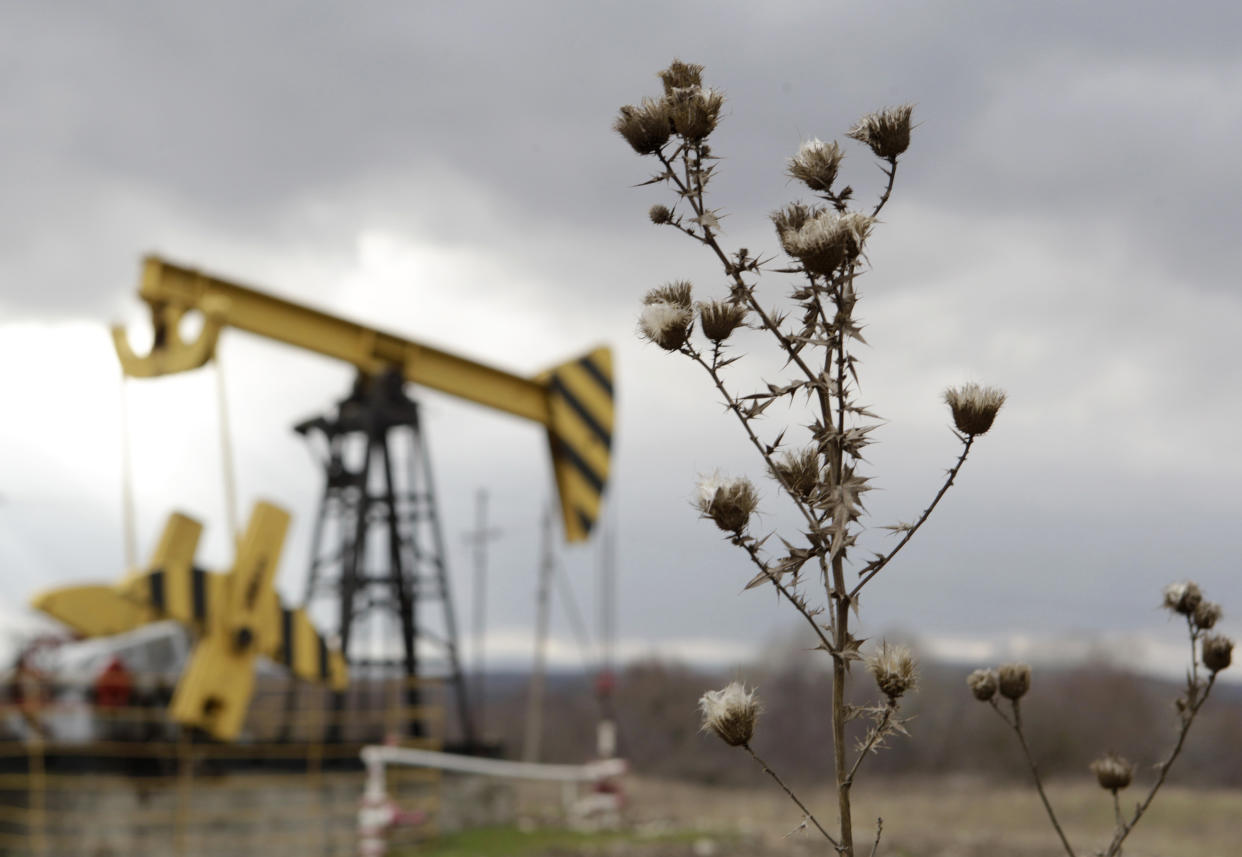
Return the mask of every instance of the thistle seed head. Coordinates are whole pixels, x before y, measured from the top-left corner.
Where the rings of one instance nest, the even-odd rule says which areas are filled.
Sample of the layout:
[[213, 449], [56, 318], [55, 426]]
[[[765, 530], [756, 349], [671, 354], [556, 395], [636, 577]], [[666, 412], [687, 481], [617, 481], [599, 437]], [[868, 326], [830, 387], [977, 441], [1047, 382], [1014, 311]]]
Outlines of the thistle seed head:
[[1029, 665], [1022, 663], [1013, 663], [999, 666], [997, 670], [998, 688], [1001, 694], [1007, 698], [1015, 701], [1019, 699], [1029, 691], [1031, 680], [1031, 671]]
[[708, 691], [699, 699], [699, 707], [702, 717], [701, 731], [712, 731], [730, 746], [739, 746], [748, 743], [752, 737], [757, 719], [762, 709], [755, 690], [747, 691], [744, 685], [738, 682], [733, 682], [719, 691]]
[[627, 105], [620, 108], [619, 114], [612, 127], [622, 135], [638, 154], [645, 155], [658, 153], [668, 140], [673, 130], [669, 106], [667, 101], [644, 98], [638, 106]]
[[781, 234], [782, 245], [789, 254], [797, 258], [810, 273], [830, 276], [846, 262], [851, 262], [862, 253], [864, 243], [874, 223], [873, 218], [857, 212], [821, 211], [806, 219], [796, 230], [789, 230]]
[[1223, 614], [1221, 606], [1215, 603], [1201, 600], [1194, 610], [1193, 619], [1195, 626], [1202, 630], [1208, 630], [1214, 627], [1219, 621]]
[[998, 678], [996, 672], [990, 669], [977, 669], [968, 676], [966, 681], [974, 697], [980, 701], [990, 701], [995, 695], [998, 688]]
[[675, 305], [687, 310], [692, 310], [692, 285], [689, 281], [679, 280], [661, 286], [651, 290], [644, 296], [643, 303], [647, 305], [658, 303], [666, 303]]
[[691, 143], [700, 143], [716, 128], [724, 98], [723, 94], [715, 90], [698, 86], [673, 89], [666, 99], [675, 132]]
[[1006, 394], [996, 387], [983, 387], [975, 383], [968, 383], [958, 388], [947, 388], [944, 394], [944, 399], [950, 408], [956, 427], [961, 433], [971, 436], [984, 434], [990, 429], [999, 410], [1006, 400]]
[[910, 142], [912, 103], [867, 114], [857, 121], [854, 127], [847, 132], [847, 136], [865, 144], [879, 157], [891, 160], [895, 159], [907, 149]]
[[659, 225], [668, 224], [672, 219], [672, 212], [667, 206], [660, 204], [655, 204], [649, 210], [649, 217], [652, 223]]
[[702, 330], [705, 336], [713, 342], [721, 342], [728, 339], [734, 330], [743, 324], [747, 311], [745, 307], [739, 304], [725, 301], [712, 301], [699, 304], [699, 317]]
[[744, 477], [730, 478], [714, 475], [699, 481], [697, 506], [704, 517], [712, 519], [721, 530], [741, 534], [758, 505], [758, 495], [752, 483]]
[[662, 81], [665, 94], [672, 95], [674, 90], [687, 88], [702, 87], [702, 73], [704, 69], [703, 65], [682, 62], [678, 59], [674, 59], [668, 68], [658, 73]]
[[693, 321], [693, 311], [677, 304], [657, 301], [644, 304], [639, 319], [639, 330], [641, 336], [668, 351], [676, 351], [682, 347], [688, 339]]
[[890, 646], [884, 641], [879, 651], [869, 660], [867, 664], [880, 690], [891, 700], [895, 700], [915, 686], [917, 679], [915, 662], [909, 649], [904, 646]]
[[814, 446], [802, 450], [786, 452], [781, 460], [773, 462], [772, 467], [774, 476], [800, 499], [807, 499], [819, 485], [822, 470], [819, 455]]
[[802, 144], [798, 152], [789, 162], [788, 170], [791, 177], [800, 181], [813, 191], [830, 192], [844, 154], [836, 142], [825, 143], [815, 138]]
[[1173, 612], [1188, 616], [1193, 616], [1203, 599], [1199, 586], [1194, 581], [1183, 581], [1168, 585], [1163, 591], [1163, 606]]
[[1127, 787], [1132, 782], [1133, 766], [1131, 762], [1117, 754], [1111, 752], [1091, 762], [1089, 768], [1096, 776], [1099, 784], [1103, 789], [1114, 792]]
[[1216, 673], [1229, 667], [1231, 663], [1231, 655], [1234, 641], [1220, 634], [1213, 634], [1203, 637], [1201, 644], [1202, 663], [1212, 672]]
[[771, 213], [770, 218], [776, 229], [777, 235], [787, 253], [794, 255], [786, 243], [785, 235], [795, 233], [810, 219], [816, 216], [823, 210], [819, 207], [809, 206], [799, 202], [795, 202], [788, 205], [784, 208]]

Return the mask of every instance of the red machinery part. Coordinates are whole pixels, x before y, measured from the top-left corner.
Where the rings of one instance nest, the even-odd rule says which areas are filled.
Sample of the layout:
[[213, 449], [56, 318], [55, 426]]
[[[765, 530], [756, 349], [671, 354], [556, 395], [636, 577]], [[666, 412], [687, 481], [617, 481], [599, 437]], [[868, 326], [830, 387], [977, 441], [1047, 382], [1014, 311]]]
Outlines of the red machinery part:
[[113, 656], [105, 668], [96, 679], [94, 685], [95, 704], [102, 708], [122, 708], [128, 706], [133, 694], [133, 676], [118, 657]]

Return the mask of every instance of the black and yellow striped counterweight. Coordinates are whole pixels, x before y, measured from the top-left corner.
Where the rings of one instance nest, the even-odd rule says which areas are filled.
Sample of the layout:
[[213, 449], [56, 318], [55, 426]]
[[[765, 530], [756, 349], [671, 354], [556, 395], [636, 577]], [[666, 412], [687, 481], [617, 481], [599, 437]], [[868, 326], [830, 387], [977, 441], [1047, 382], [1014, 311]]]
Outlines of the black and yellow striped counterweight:
[[577, 360], [564, 364], [538, 377], [547, 386], [549, 401], [549, 435], [556, 481], [561, 500], [567, 541], [581, 541], [588, 537], [600, 513], [602, 498], [609, 476], [614, 418], [614, 408], [611, 353], [607, 348], [599, 348]]

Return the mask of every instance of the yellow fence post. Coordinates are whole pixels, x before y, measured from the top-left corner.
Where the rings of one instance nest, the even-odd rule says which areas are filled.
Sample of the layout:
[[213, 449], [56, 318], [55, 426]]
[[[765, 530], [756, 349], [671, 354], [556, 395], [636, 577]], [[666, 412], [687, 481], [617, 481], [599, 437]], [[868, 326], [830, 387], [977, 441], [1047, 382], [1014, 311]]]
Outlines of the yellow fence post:
[[315, 736], [307, 745], [306, 765], [308, 780], [312, 790], [312, 798], [311, 805], [319, 819], [319, 825], [307, 825], [312, 837], [317, 826], [320, 832], [320, 839], [325, 846], [320, 853], [327, 853], [326, 847], [331, 840], [331, 823], [329, 819], [328, 806], [324, 796], [325, 780], [323, 773], [323, 756], [324, 750], [321, 740], [322, 729], [316, 729]]
[[177, 799], [174, 820], [174, 852], [177, 857], [184, 857], [187, 853], [187, 840], [192, 792], [193, 760], [190, 750], [191, 745], [187, 728], [182, 727], [177, 742], [178, 777], [177, 784]]
[[28, 750], [28, 802], [29, 808], [27, 833], [28, 841], [34, 854], [44, 857], [48, 854], [47, 828], [47, 782], [45, 768], [45, 750], [42, 736], [35, 730], [27, 744]]

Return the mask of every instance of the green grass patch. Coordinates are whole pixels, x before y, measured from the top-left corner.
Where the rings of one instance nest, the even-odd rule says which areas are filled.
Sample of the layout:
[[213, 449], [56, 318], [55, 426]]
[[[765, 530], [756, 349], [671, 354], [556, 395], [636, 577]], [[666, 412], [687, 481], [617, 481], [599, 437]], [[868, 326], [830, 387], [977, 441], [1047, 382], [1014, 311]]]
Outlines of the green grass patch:
[[396, 852], [397, 857], [532, 857], [549, 852], [559, 852], [590, 855], [602, 851], [611, 844], [626, 843], [637, 847], [691, 841], [699, 835], [693, 832], [682, 831], [654, 836], [638, 836], [632, 833], [618, 832], [585, 833], [556, 829], [538, 829], [527, 832], [513, 826], [478, 829], [443, 835], [417, 848]]

